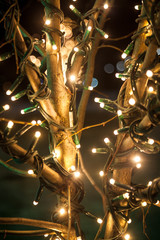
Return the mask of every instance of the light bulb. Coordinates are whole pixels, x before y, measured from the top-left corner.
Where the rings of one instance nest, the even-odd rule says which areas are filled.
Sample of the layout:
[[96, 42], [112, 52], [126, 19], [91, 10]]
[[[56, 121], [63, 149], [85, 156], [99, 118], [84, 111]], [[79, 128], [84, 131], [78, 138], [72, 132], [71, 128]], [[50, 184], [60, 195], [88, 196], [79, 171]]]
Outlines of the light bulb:
[[127, 240], [131, 239], [130, 238], [130, 233], [129, 235], [128, 233], [124, 235], [124, 239]]
[[147, 70], [146, 73], [147, 78], [148, 77], [152, 77], [153, 76], [153, 72], [151, 70]]
[[51, 23], [51, 19], [46, 19], [45, 21], [45, 25], [50, 25]]
[[134, 162], [139, 163], [141, 160], [140, 156], [137, 155], [133, 158]]
[[137, 163], [139, 164], [136, 164], [136, 166], [138, 169], [141, 168], [141, 163]]
[[152, 93], [154, 90], [154, 89], [151, 85], [148, 89], [148, 92]]
[[147, 202], [143, 201], [142, 203], [141, 201], [141, 204], [143, 207], [147, 206]]
[[103, 6], [104, 9], [108, 9], [109, 6], [106, 2]]
[[64, 215], [66, 212], [67, 211], [63, 208], [62, 207], [59, 211], [60, 215]]
[[158, 199], [157, 202], [155, 203], [157, 206], [160, 202]]
[[28, 174], [30, 175], [34, 174], [34, 172], [31, 168], [29, 171], [28, 169]]
[[92, 151], [92, 153], [96, 153], [96, 148], [93, 148]]
[[76, 144], [76, 148], [79, 149], [81, 148], [81, 145], [80, 144]]
[[15, 96], [12, 96], [11, 99], [13, 101], [17, 100], [16, 99]]
[[105, 138], [104, 141], [106, 144], [110, 142], [109, 138]]
[[134, 104], [135, 106], [135, 102], [136, 102], [134, 98], [130, 98], [129, 100], [129, 104], [133, 106]]
[[76, 79], [75, 75], [72, 75], [71, 74], [70, 79], [72, 82], [76, 80]]
[[107, 34], [105, 34], [104, 37], [106, 39], [110, 36]]
[[152, 181], [149, 181], [147, 185], [148, 187], [152, 185]]
[[48, 237], [50, 235], [48, 234], [44, 234], [44, 237]]
[[74, 177], [79, 178], [80, 176], [80, 172], [79, 171], [75, 171], [74, 173]]
[[74, 51], [77, 52], [79, 51], [79, 48], [78, 47], [74, 47]]
[[76, 169], [77, 168], [73, 165], [70, 167], [71, 171], [75, 171]]
[[70, 5], [69, 7], [72, 11], [75, 7], [73, 5]]
[[20, 111], [22, 115], [23, 114], [25, 113], [23, 109]]
[[97, 98], [94, 98], [95, 103], [96, 102], [99, 102], [99, 98], [95, 97]]
[[121, 58], [124, 59], [128, 56], [127, 55], [126, 53], [122, 53]]
[[118, 110], [117, 113], [118, 116], [121, 116], [122, 115], [122, 111], [120, 110]]
[[92, 91], [93, 89], [93, 87], [92, 86], [88, 86], [88, 90]]
[[57, 50], [57, 46], [54, 44], [53, 43], [52, 48], [53, 50]]
[[130, 195], [129, 197], [129, 193], [124, 193], [123, 196], [124, 199], [129, 199]]
[[105, 104], [104, 103], [100, 103], [100, 107], [103, 108], [104, 108]]
[[110, 184], [114, 185], [115, 184], [115, 180], [112, 178], [109, 180]]
[[6, 93], [6, 95], [11, 95], [12, 92], [9, 90], [7, 90]]
[[121, 80], [124, 81], [127, 79], [124, 77], [122, 77]]
[[37, 124], [40, 125], [42, 124], [42, 121], [41, 120], [37, 120]]
[[116, 73], [115, 76], [117, 78], [119, 78], [119, 73]]
[[34, 206], [38, 205], [38, 202], [37, 201], [33, 201], [33, 205], [36, 205]]
[[7, 104], [3, 106], [3, 109], [6, 111], [10, 109], [10, 106]]
[[36, 125], [36, 121], [34, 120], [32, 120], [31, 123], [32, 125]]
[[118, 130], [114, 130], [113, 134], [114, 132], [114, 135], [118, 135]]
[[129, 224], [133, 221], [130, 219], [126, 222]]
[[100, 171], [99, 174], [101, 177], [104, 176], [104, 172], [102, 171]]
[[88, 26], [87, 30], [90, 31], [92, 30], [92, 26]]
[[103, 220], [101, 218], [97, 218], [97, 223], [102, 224]]
[[11, 121], [9, 121], [7, 125], [7, 126], [10, 130], [13, 126], [15, 124]]
[[35, 132], [35, 137], [38, 138], [41, 136], [41, 133], [38, 131]]
[[148, 139], [148, 144], [152, 145], [153, 143], [154, 145], [154, 140], [152, 139]]
[[135, 10], [139, 10], [139, 6], [137, 5], [135, 5], [134, 8]]

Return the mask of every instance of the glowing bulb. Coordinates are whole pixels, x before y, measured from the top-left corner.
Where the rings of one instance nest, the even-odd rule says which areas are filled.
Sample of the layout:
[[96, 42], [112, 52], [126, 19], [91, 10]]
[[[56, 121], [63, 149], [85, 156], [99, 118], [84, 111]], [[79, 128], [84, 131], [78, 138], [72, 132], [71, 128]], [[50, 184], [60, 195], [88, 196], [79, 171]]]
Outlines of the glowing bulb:
[[45, 39], [42, 39], [42, 43], [45, 43]]
[[92, 91], [93, 89], [93, 87], [92, 86], [88, 86], [88, 90]]
[[143, 201], [142, 203], [141, 201], [141, 204], [143, 207], [147, 206], [147, 202]]
[[148, 139], [148, 144], [152, 145], [153, 143], [154, 145], [154, 140], [152, 139]]
[[153, 72], [151, 70], [147, 70], [146, 73], [147, 78], [148, 77], [152, 77], [153, 76]]
[[24, 114], [24, 110], [21, 110], [21, 114]]
[[126, 222], [129, 224], [133, 221], [130, 219]]
[[136, 166], [138, 169], [141, 168], [141, 163], [137, 163], [139, 164], [136, 164]]
[[72, 75], [71, 74], [70, 79], [72, 82], [76, 80], [76, 79], [75, 75]]
[[51, 20], [50, 19], [46, 19], [45, 24], [46, 25], [50, 25], [51, 24]]
[[92, 30], [92, 26], [88, 26], [87, 30], [90, 31]]
[[139, 10], [139, 6], [137, 5], [134, 6], [135, 10]]
[[127, 79], [123, 77], [122, 76], [121, 80], [124, 81]]
[[154, 90], [154, 89], [151, 85], [148, 89], [148, 92], [152, 93]]
[[130, 89], [129, 95], [133, 95], [133, 91], [131, 90]]
[[37, 201], [33, 201], [33, 205], [36, 205], [34, 206], [38, 205], [38, 202]]
[[11, 99], [13, 101], [17, 100], [16, 99], [15, 96], [12, 96]]
[[53, 157], [60, 158], [61, 153], [60, 149], [55, 149], [55, 151], [53, 153]]
[[135, 106], [135, 99], [134, 98], [130, 98], [129, 100], [129, 104], [133, 106], [134, 104]]
[[95, 97], [97, 98], [94, 98], [95, 103], [96, 102], [99, 102], [99, 98]]
[[75, 171], [76, 169], [77, 168], [73, 165], [70, 167], [71, 171]]
[[129, 193], [124, 193], [123, 196], [124, 199], [129, 199], [130, 195], [129, 197]]
[[35, 137], [38, 138], [41, 136], [41, 133], [38, 131], [35, 132]]
[[37, 120], [37, 124], [40, 125], [42, 124], [42, 121], [41, 120]]
[[7, 104], [3, 106], [3, 109], [6, 111], [10, 109], [10, 106]]
[[75, 7], [73, 5], [70, 5], [69, 7], [72, 11]]
[[34, 55], [30, 55], [30, 58], [31, 62], [35, 64], [36, 62], [36, 57]]
[[92, 151], [92, 153], [96, 153], [96, 148], [93, 148]]
[[64, 215], [66, 212], [67, 211], [63, 208], [62, 207], [59, 211], [60, 215]]
[[11, 121], [9, 121], [7, 125], [7, 126], [10, 130], [13, 126], [15, 124]]
[[157, 206], [160, 202], [158, 199], [157, 202], [155, 203]]
[[32, 125], [36, 125], [36, 121], [34, 120], [32, 120], [31, 123]]
[[48, 234], [44, 234], [44, 237], [48, 237], [50, 235]]
[[116, 73], [115, 76], [117, 78], [119, 78], [119, 73]]
[[106, 2], [103, 7], [104, 9], [108, 9], [109, 6]]
[[124, 59], [128, 56], [127, 55], [126, 53], [122, 53], [121, 58]]
[[152, 185], [152, 181], [149, 181], [147, 185], [148, 187]]
[[53, 43], [52, 48], [53, 50], [57, 50], [57, 46], [54, 44]]
[[125, 240], [129, 240], [130, 238], [130, 234], [125, 234], [124, 237]]
[[105, 104], [104, 103], [100, 103], [100, 107], [103, 108], [104, 108]]
[[105, 138], [104, 141], [106, 144], [110, 142], [109, 138]]
[[80, 176], [80, 172], [79, 171], [75, 171], [74, 173], [74, 177], [79, 178]]
[[140, 156], [136, 155], [138, 156], [136, 156], [133, 158], [134, 162], [139, 163], [141, 160]]
[[28, 169], [28, 174], [30, 175], [34, 174], [34, 172], [31, 168], [29, 171]]
[[76, 144], [76, 148], [79, 149], [81, 148], [81, 145], [80, 144]]
[[6, 93], [6, 95], [11, 95], [12, 92], [9, 90], [7, 90]]
[[114, 135], [118, 135], [118, 130], [114, 130], [113, 134], [114, 132]]
[[81, 236], [79, 236], [78, 235], [77, 240], [82, 240]]
[[121, 116], [122, 115], [122, 111], [120, 110], [118, 110], [117, 113], [118, 116]]
[[102, 224], [103, 220], [101, 218], [97, 218], [97, 223]]
[[79, 48], [78, 47], [74, 47], [74, 51], [77, 52], [79, 51]]
[[115, 184], [115, 180], [112, 178], [109, 180], [110, 184], [114, 185]]
[[107, 34], [105, 34], [104, 37], [106, 39], [110, 36]]
[[102, 171], [100, 171], [99, 174], [101, 177], [104, 176], [104, 172]]

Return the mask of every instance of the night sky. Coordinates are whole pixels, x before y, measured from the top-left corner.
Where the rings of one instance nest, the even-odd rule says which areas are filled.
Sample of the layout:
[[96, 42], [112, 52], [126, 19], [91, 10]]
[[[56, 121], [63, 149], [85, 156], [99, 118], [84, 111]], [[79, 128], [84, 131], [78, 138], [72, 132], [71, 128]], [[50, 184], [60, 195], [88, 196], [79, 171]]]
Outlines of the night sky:
[[[32, 203], [36, 195], [39, 184], [38, 180], [16, 176], [0, 165], [0, 217], [23, 217], [50, 221], [51, 214], [54, 210], [56, 202], [56, 196], [47, 190], [44, 191], [39, 205], [35, 207]], [[116, 99], [118, 91], [122, 84], [120, 79], [115, 78], [115, 73], [120, 71], [119, 66], [123, 71], [123, 65], [121, 58], [121, 53], [111, 48], [103, 48], [97, 53], [94, 76], [99, 82], [96, 90], [100, 91], [102, 95], [94, 92], [91, 95], [87, 110], [85, 125], [86, 126], [104, 121], [114, 116], [101, 109], [94, 101], [94, 97], [107, 96], [112, 99]], [[90, 150], [94, 147], [104, 147], [104, 138], [109, 137], [111, 141], [115, 142], [115, 137], [113, 134], [113, 130], [118, 127], [118, 121], [115, 120], [104, 127], [93, 128], [83, 132], [81, 143], [81, 150], [84, 161], [84, 165], [100, 187], [102, 186], [98, 173], [104, 166], [107, 156], [93, 154]], [[133, 6], [141, 1], [123, 0], [120, 1], [116, 0], [109, 14], [108, 19], [105, 25], [104, 31], [108, 33], [110, 38], [117, 38], [136, 30], [137, 25], [135, 21], [139, 13]], [[39, 113], [37, 112], [25, 116], [20, 115], [20, 110], [30, 105], [26, 98], [25, 98], [14, 103], [10, 101], [8, 96], [5, 95], [5, 91], [16, 78], [15, 69], [14, 56], [5, 62], [0, 62], [0, 81], [1, 101], [2, 105], [7, 103], [11, 105], [11, 110], [4, 114], [3, 117], [19, 120], [30, 121], [34, 119], [43, 119]], [[44, 11], [40, 1], [35, 1], [31, 0], [27, 1], [20, 1], [21, 15], [21, 25], [32, 35], [36, 33], [40, 35], [43, 25], [43, 19]], [[132, 179], [133, 183], [138, 183], [145, 184], [149, 181], [159, 176], [160, 164], [158, 164], [159, 159], [159, 155], [153, 156], [149, 156], [142, 154], [142, 168], [136, 171]], [[85, 184], [85, 197], [82, 203], [86, 209], [90, 211], [95, 215], [102, 218], [103, 214], [101, 199], [87, 180], [85, 176], [81, 176]], [[159, 218], [160, 212], [159, 208], [151, 207], [150, 211], [147, 218], [147, 232], [151, 240], [158, 239], [157, 235], [160, 233], [159, 224]], [[142, 240], [148, 239], [143, 235], [142, 216], [141, 209], [132, 213], [133, 219], [128, 231], [132, 236], [132, 240]], [[99, 225], [93, 220], [81, 215], [82, 228], [87, 240], [93, 240]], [[47, 141], [48, 143], [46, 130], [42, 130], [42, 138], [39, 142], [37, 148], [38, 152], [43, 156], [48, 154]], [[79, 1], [74, 4], [80, 12], [84, 13], [92, 7], [94, 1]], [[105, 40], [106, 44], [114, 45], [124, 50], [132, 39], [128, 38], [117, 42], [113, 42], [109, 40]], [[72, 14], [68, 7], [71, 1], [61, 1], [62, 9], [65, 15], [77, 20], [73, 13]], [[33, 129], [21, 141], [22, 146], [27, 148], [29, 144], [28, 139], [31, 139]], [[38, 237], [31, 238], [19, 237], [7, 237], [4, 239], [45, 239]], [[12, 162], [13, 165], [22, 169], [28, 169], [27, 165], [18, 165]], [[7, 160], [9, 157], [1, 151], [1, 159]], [[158, 131], [154, 130], [153, 136], [158, 139]], [[1, 43], [3, 40], [3, 36], [1, 33]], [[0, 32], [3, 33], [3, 28]], [[2, 53], [4, 50], [0, 49]]]

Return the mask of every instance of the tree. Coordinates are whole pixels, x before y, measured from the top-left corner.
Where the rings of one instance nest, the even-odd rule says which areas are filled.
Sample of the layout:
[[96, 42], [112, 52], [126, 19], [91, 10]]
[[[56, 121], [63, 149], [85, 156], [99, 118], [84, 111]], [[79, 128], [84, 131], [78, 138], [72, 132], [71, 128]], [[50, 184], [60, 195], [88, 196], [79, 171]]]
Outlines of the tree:
[[[117, 73], [117, 77], [125, 81], [121, 87], [116, 102], [102, 97], [94, 100], [99, 103], [101, 107], [116, 115], [110, 119], [97, 125], [104, 125], [118, 116], [119, 122], [119, 127], [115, 132], [117, 139], [115, 144], [105, 137], [105, 148], [97, 148], [92, 151], [96, 153], [105, 153], [108, 157], [101, 175], [103, 176], [103, 191], [99, 188], [85, 168], [79, 148], [87, 104], [91, 90], [93, 90], [92, 81], [94, 71], [96, 54], [99, 48], [106, 47], [116, 48], [110, 45], [103, 44], [104, 40], [108, 38], [108, 34], [103, 30], [109, 11], [114, 2], [97, 0], [89, 11], [82, 13], [71, 4], [70, 8], [76, 16], [76, 20], [65, 18], [60, 6], [60, 0], [40, 0], [45, 9], [44, 23], [41, 40], [33, 37], [20, 25], [20, 9], [17, 1], [2, 1], [1, 6], [1, 23], [4, 23], [5, 39], [1, 47], [11, 45], [13, 50], [6, 51], [7, 47], [1, 57], [2, 60], [6, 60], [14, 54], [15, 58], [17, 78], [6, 92], [9, 97], [12, 93], [12, 101], [19, 100], [22, 96], [27, 95], [31, 106], [21, 110], [22, 115], [38, 110], [44, 118], [43, 122], [32, 122], [1, 118], [1, 147], [5, 153], [9, 154], [16, 163], [26, 163], [32, 167], [32, 171], [26, 172], [9, 165], [6, 161], [0, 161], [1, 164], [18, 174], [29, 175], [39, 179], [40, 185], [34, 204], [37, 206], [44, 188], [56, 193], [58, 200], [57, 211], [52, 214], [52, 222], [19, 218], [0, 218], [0, 224], [19, 224], [42, 228], [43, 230], [24, 231], [0, 230], [2, 234], [42, 235], [47, 234], [52, 235], [51, 239], [84, 239], [83, 229], [81, 230], [79, 213], [82, 213], [100, 222], [100, 227], [95, 237], [97, 240], [103, 228], [105, 228], [103, 239], [127, 239], [131, 237], [126, 233], [129, 221], [129, 212], [148, 204], [158, 206], [159, 178], [143, 186], [139, 184], [132, 184], [132, 173], [136, 163], [132, 162], [134, 154], [137, 167], [140, 167], [140, 159], [138, 152], [153, 154], [159, 152], [159, 142], [148, 136], [149, 132], [159, 124], [159, 58], [157, 54], [159, 43], [159, 1], [144, 0], [141, 9], [141, 13], [137, 20], [138, 28], [132, 37], [132, 41], [122, 53], [122, 59], [131, 56], [125, 63], [125, 69], [123, 73]], [[101, 197], [104, 210], [104, 219], [99, 218], [85, 209], [81, 203], [84, 196], [84, 189], [83, 182], [78, 179], [80, 169], [85, 174]], [[36, 131], [35, 136], [31, 141], [27, 150], [19, 145], [19, 140], [32, 128], [36, 128], [37, 125], [47, 131], [49, 138], [49, 154], [41, 156], [35, 149], [40, 137], [40, 132]], [[35, 49], [42, 58], [40, 65], [37, 59], [31, 55]], [[80, 101], [76, 100], [77, 90], [82, 90]], [[9, 109], [9, 105], [2, 105], [1, 113]], [[19, 93], [18, 89], [23, 80], [23, 89]], [[21, 123], [23, 127], [15, 127]]]

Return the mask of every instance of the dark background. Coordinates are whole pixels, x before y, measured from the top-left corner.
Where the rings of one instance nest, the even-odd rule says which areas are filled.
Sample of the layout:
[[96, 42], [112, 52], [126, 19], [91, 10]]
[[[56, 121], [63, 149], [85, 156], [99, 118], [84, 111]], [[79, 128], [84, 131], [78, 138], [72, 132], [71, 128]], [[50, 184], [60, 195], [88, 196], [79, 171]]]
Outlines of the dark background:
[[[39, 184], [38, 180], [16, 176], [0, 165], [0, 217], [21, 217], [45, 220], [50, 220], [51, 213], [55, 210], [56, 196], [47, 190], [45, 190], [38, 206], [33, 206], [32, 203], [35, 197]], [[104, 127], [93, 128], [83, 132], [81, 143], [81, 150], [85, 166], [97, 183], [101, 188], [101, 180], [98, 174], [100, 170], [102, 170], [106, 160], [106, 156], [102, 155], [92, 154], [91, 149], [94, 147], [104, 147], [104, 138], [109, 137], [114, 143], [115, 139], [113, 134], [113, 130], [118, 127], [118, 120], [113, 121]], [[113, 49], [107, 48], [102, 48], [97, 54], [94, 77], [98, 79], [99, 83], [96, 89], [103, 94], [100, 96], [107, 96], [112, 99], [116, 99], [117, 94], [122, 82], [120, 79], [115, 78], [115, 73], [120, 71], [117, 68], [117, 64], [121, 59], [121, 53]], [[139, 1], [116, 0], [110, 10], [109, 19], [105, 25], [105, 31], [109, 34], [110, 38], [120, 37], [136, 30], [137, 25], [135, 22], [139, 12], [134, 9], [134, 5], [141, 2]], [[8, 103], [11, 105], [11, 109], [1, 117], [7, 117], [11, 119], [30, 121], [34, 119], [43, 119], [38, 112], [22, 116], [19, 111], [30, 104], [25, 98], [14, 103], [10, 101], [10, 97], [6, 96], [5, 93], [9, 85], [16, 79], [14, 57], [4, 62], [0, 62], [0, 73], [1, 105]], [[40, 34], [43, 26], [43, 18], [44, 12], [43, 7], [39, 1], [23, 1], [19, 1], [21, 10], [21, 25], [32, 35], [36, 33]], [[159, 155], [153, 156], [148, 156], [142, 153], [142, 168], [136, 171], [133, 177], [133, 183], [147, 184], [147, 182], [159, 176], [160, 165], [159, 164]], [[100, 197], [95, 191], [83, 174], [81, 177], [85, 185], [85, 197], [82, 203], [86, 209], [90, 211], [98, 217], [103, 217], [103, 211]], [[94, 101], [94, 97], [99, 95], [94, 92], [91, 95], [87, 110], [85, 125], [86, 126], [104, 121], [114, 116], [101, 109]], [[160, 213], [160, 209], [152, 206], [147, 218], [147, 232], [151, 240], [158, 239], [160, 225], [158, 220]], [[143, 234], [142, 217], [142, 211], [138, 210], [132, 213], [133, 218], [128, 230], [134, 240], [147, 239]], [[99, 225], [93, 220], [81, 215], [82, 228], [87, 240], [93, 240]], [[48, 154], [47, 139], [47, 135], [46, 131], [42, 129], [42, 136], [38, 144], [37, 149], [42, 156]], [[74, 5], [83, 13], [90, 9], [95, 1], [91, 1], [77, 1]], [[105, 39], [105, 44], [112, 44], [124, 50], [132, 39], [128, 38], [117, 42], [112, 42]], [[61, 5], [65, 15], [77, 20], [77, 19], [68, 7], [71, 1], [61, 1]], [[32, 132], [36, 131], [34, 129], [27, 133], [21, 142], [21, 145], [27, 148], [32, 138]], [[112, 64], [115, 70], [110, 74], [106, 72], [106, 64]], [[6, 239], [44, 239], [39, 237], [30, 238], [28, 237], [8, 237], [7, 235]], [[7, 160], [9, 157], [1, 151], [0, 154], [1, 159]], [[28, 166], [17, 165], [11, 162], [15, 166], [22, 169], [28, 169]], [[155, 130], [153, 136], [158, 139], [158, 131]], [[1, 27], [1, 40], [3, 43], [3, 30]], [[1, 48], [1, 52], [5, 51]], [[1, 235], [0, 239], [4, 239]]]

